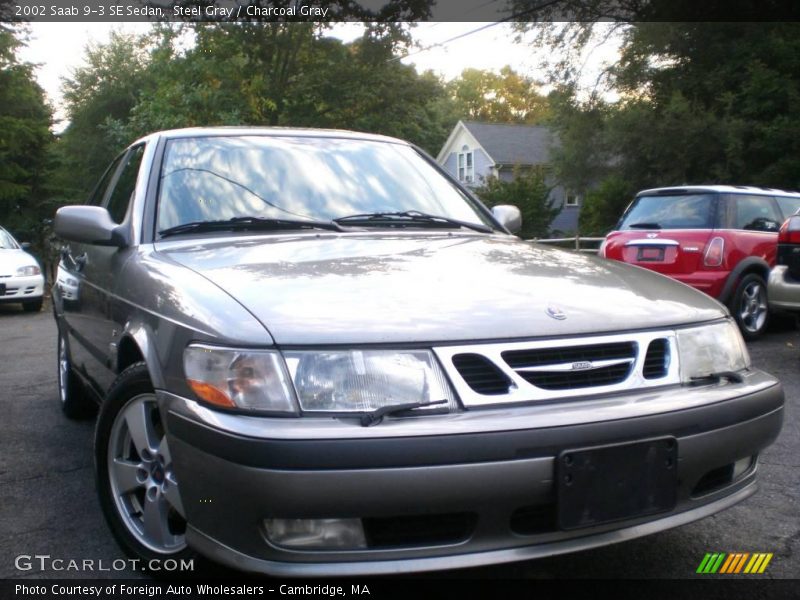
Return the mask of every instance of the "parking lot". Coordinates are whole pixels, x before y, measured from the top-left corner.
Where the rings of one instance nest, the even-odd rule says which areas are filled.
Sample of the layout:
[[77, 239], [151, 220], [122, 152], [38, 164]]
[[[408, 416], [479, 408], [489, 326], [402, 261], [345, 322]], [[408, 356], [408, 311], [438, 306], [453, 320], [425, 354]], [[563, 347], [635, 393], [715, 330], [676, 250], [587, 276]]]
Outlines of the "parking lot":
[[[0, 501], [0, 578], [79, 577], [142, 577], [134, 571], [40, 571], [37, 564], [27, 571], [15, 567], [19, 555], [45, 555], [66, 560], [101, 560], [107, 565], [123, 556], [104, 523], [95, 494], [92, 466], [93, 421], [72, 422], [61, 416], [56, 387], [55, 325], [48, 306], [39, 314], [24, 313], [15, 305], [0, 306]], [[760, 490], [753, 496], [726, 512], [670, 531], [600, 549], [534, 561], [451, 572], [437, 576], [508, 579], [513, 578], [691, 578], [706, 552], [767, 552], [775, 554], [763, 578], [800, 578], [800, 468], [800, 333], [791, 321], [776, 322], [763, 339], [749, 345], [754, 365], [776, 375], [784, 384], [787, 400], [786, 419], [780, 438], [760, 457]], [[220, 567], [219, 574], [231, 574]]]

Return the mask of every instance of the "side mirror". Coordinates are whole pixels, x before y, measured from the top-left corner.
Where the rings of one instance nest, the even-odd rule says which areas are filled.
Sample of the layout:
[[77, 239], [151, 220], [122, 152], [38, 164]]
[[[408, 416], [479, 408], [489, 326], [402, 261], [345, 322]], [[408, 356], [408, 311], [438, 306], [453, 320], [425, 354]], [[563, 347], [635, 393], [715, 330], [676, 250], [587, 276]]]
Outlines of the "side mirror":
[[94, 206], [66, 206], [59, 209], [56, 213], [54, 223], [54, 231], [58, 236], [67, 240], [96, 245], [122, 247], [128, 244], [122, 228], [113, 221], [105, 208]]
[[492, 208], [492, 213], [496, 220], [510, 232], [510, 233], [515, 234], [521, 230], [522, 224], [522, 218], [520, 210], [516, 206], [510, 205], [497, 205]]
[[30, 250], [31, 246], [32, 245], [28, 242], [21, 242], [20, 245], [21, 249], [25, 251], [26, 251]]

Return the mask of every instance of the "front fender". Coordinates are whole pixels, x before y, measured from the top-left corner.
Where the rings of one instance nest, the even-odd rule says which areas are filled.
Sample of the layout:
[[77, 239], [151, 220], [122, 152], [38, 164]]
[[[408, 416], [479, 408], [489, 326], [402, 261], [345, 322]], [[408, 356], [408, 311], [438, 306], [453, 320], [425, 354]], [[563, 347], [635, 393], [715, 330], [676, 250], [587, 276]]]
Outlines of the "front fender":
[[165, 380], [162, 365], [156, 350], [155, 336], [152, 330], [146, 323], [136, 320], [126, 324], [119, 344], [118, 361], [118, 371], [122, 370], [119, 364], [120, 359], [123, 355], [123, 350], [127, 344], [134, 344], [138, 350], [146, 364], [150, 375], [151, 382], [156, 389], [160, 389], [165, 387]]

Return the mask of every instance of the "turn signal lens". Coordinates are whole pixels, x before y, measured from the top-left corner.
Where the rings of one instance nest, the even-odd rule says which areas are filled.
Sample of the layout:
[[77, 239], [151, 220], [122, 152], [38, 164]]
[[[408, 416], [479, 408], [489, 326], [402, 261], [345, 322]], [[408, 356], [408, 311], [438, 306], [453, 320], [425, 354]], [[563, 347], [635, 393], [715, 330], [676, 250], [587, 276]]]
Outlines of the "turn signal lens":
[[187, 382], [195, 394], [201, 399], [212, 404], [228, 408], [235, 408], [236, 406], [232, 399], [222, 391], [210, 384], [190, 379]]

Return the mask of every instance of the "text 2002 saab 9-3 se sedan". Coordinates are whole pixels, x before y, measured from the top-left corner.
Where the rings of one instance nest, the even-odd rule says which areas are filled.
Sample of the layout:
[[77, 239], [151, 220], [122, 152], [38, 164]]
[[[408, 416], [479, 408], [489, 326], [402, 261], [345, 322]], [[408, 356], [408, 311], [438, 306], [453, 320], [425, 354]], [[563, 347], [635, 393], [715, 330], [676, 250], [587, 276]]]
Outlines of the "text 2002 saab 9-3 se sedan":
[[186, 557], [196, 552], [241, 569], [279, 575], [370, 574], [452, 568], [525, 559], [599, 546], [681, 525], [730, 507], [755, 492], [758, 453], [775, 439], [782, 424], [784, 392], [776, 379], [752, 367], [739, 331], [722, 306], [705, 295], [660, 275], [619, 263], [526, 243], [510, 234], [520, 226], [519, 211], [507, 205], [488, 210], [415, 147], [391, 138], [335, 131], [222, 128], [161, 132], [136, 142], [112, 163], [87, 205], [59, 209], [55, 230], [67, 242], [60, 267], [63, 280], [75, 280], [66, 302], [55, 287], [60, 398], [67, 415], [81, 414], [93, 398], [101, 403], [95, 442], [97, 487], [107, 521], [124, 551], [141, 559]]

